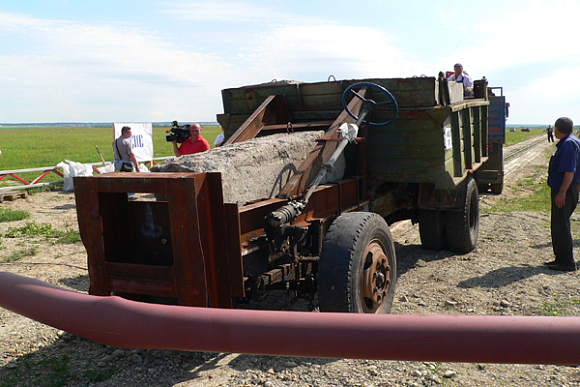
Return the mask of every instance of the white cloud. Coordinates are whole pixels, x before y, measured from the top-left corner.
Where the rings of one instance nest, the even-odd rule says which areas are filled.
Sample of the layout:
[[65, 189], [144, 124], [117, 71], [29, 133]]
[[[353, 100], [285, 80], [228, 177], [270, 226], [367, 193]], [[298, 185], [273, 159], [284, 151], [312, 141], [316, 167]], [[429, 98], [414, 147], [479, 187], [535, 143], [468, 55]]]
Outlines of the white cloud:
[[322, 81], [332, 74], [338, 79], [351, 78], [403, 76], [417, 66], [406, 59], [405, 53], [395, 47], [395, 37], [373, 28], [347, 26], [327, 23], [321, 24], [298, 25], [294, 24], [276, 27], [259, 37], [256, 45], [257, 49], [246, 58], [260, 68], [260, 75], [266, 73], [271, 78], [281, 78], [298, 77], [298, 80], [311, 81]]
[[542, 124], [553, 123], [558, 117], [565, 116], [572, 118], [576, 124], [580, 124], [580, 97], [577, 92], [580, 88], [580, 79], [576, 76], [580, 71], [580, 65], [575, 68], [567, 68], [559, 70], [554, 73], [535, 79], [531, 80], [528, 84], [521, 88], [511, 90], [509, 96], [511, 100], [512, 110], [512, 115], [511, 122], [518, 123], [526, 123], [531, 124], [535, 123]]
[[[253, 2], [231, 1], [221, 1], [217, 3], [214, 1], [197, 1], [195, 2], [168, 2], [163, 4], [166, 8], [162, 12], [178, 19], [216, 22], [239, 23], [254, 23], [258, 22], [275, 23], [283, 23], [295, 21], [299, 16], [291, 13], [281, 11], [270, 5], [260, 5]], [[299, 17], [304, 20], [303, 16]]]
[[[113, 120], [193, 120], [200, 116], [205, 120], [215, 120], [215, 114], [219, 108], [219, 87], [229, 80], [230, 66], [218, 58], [196, 52], [187, 52], [173, 47], [154, 34], [127, 24], [96, 24], [38, 19], [15, 15], [0, 14], [0, 34], [26, 34], [34, 51], [29, 54], [0, 54], [0, 84], [5, 92], [0, 96], [0, 100], [6, 108], [0, 114], [0, 121], [7, 122], [33, 120], [51, 121], [70, 120], [104, 121]], [[205, 98], [210, 93], [215, 93], [217, 97], [213, 100]]]
[[29, 55], [21, 53], [0, 55], [0, 84], [12, 97], [0, 96], [0, 104], [11, 107], [0, 113], [0, 122], [80, 120], [84, 121], [197, 120], [215, 120], [215, 114], [222, 112], [220, 89], [264, 82], [273, 79], [291, 78], [306, 81], [322, 81], [332, 74], [338, 79], [351, 78], [406, 76], [414, 65], [405, 59], [405, 54], [394, 46], [395, 37], [376, 29], [341, 25], [333, 23], [297, 23], [272, 26], [262, 34], [248, 36], [247, 49], [233, 52], [226, 58], [200, 53], [193, 48], [181, 49], [170, 43], [170, 37], [158, 35], [129, 23], [102, 24], [41, 19], [0, 13], [0, 34], [27, 35], [27, 43], [35, 48]]
[[457, 47], [444, 59], [452, 63], [454, 58], [461, 58], [462, 61], [473, 64], [477, 69], [498, 69], [525, 64], [556, 60], [564, 61], [571, 57], [579, 58], [580, 52], [574, 43], [580, 39], [580, 32], [577, 27], [577, 16], [580, 12], [580, 3], [566, 0], [556, 1], [537, 1], [521, 4], [516, 12], [497, 13], [498, 18], [488, 21], [476, 22], [470, 35], [478, 38], [471, 41], [471, 45], [467, 47], [463, 46]]
[[[296, 7], [278, 3], [248, 1], [164, 3], [162, 12], [173, 17], [181, 27], [159, 32], [137, 22], [96, 23], [77, 21], [51, 20], [0, 12], [0, 106], [0, 122], [66, 120], [99, 121], [215, 120], [215, 114], [222, 112], [220, 89], [283, 79], [294, 79], [304, 81], [324, 81], [332, 74], [338, 79], [386, 77], [407, 77], [424, 73], [430, 76], [458, 61], [463, 62], [468, 72], [476, 78], [487, 75], [494, 86], [502, 85], [513, 107], [511, 121], [527, 122], [546, 107], [569, 110], [580, 104], [573, 92], [566, 92], [566, 99], [561, 98], [563, 90], [577, 90], [576, 71], [580, 66], [580, 52], [574, 43], [580, 36], [575, 27], [574, 16], [580, 13], [580, 5], [570, 1], [542, 1], [522, 2], [514, 14], [513, 7], [497, 14], [463, 20], [448, 9], [438, 15], [427, 15], [435, 22], [423, 31], [415, 32], [422, 24], [410, 21], [409, 27], [386, 20], [368, 27], [362, 20], [355, 26], [350, 23], [295, 13], [309, 11], [304, 5]], [[455, 34], [463, 44], [440, 39]], [[436, 27], [446, 30], [438, 35]]]

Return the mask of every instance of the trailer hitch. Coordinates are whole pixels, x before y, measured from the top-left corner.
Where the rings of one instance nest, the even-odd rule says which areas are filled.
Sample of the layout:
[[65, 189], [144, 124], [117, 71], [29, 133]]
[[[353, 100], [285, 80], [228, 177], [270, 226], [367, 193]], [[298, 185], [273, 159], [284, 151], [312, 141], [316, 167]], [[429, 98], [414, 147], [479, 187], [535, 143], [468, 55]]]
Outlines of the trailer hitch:
[[301, 201], [296, 201], [292, 200], [289, 203], [274, 211], [265, 217], [265, 229], [267, 239], [273, 252], [280, 252], [285, 246], [285, 242], [289, 237], [290, 241], [289, 246], [290, 255], [295, 259], [297, 253], [296, 249], [298, 242], [307, 232], [307, 228], [291, 224], [302, 212], [306, 204]]
[[[308, 232], [305, 227], [291, 225], [296, 218], [302, 213], [314, 191], [320, 184], [328, 173], [334, 171], [334, 165], [344, 150], [347, 144], [356, 142], [359, 128], [361, 124], [365, 123], [372, 126], [384, 126], [390, 124], [398, 115], [398, 105], [391, 93], [383, 87], [374, 83], [366, 82], [360, 82], [351, 85], [345, 89], [342, 98], [343, 107], [350, 116], [355, 119], [357, 123], [343, 123], [339, 129], [343, 138], [330, 158], [323, 166], [309, 188], [302, 200], [292, 200], [287, 204], [271, 213], [265, 217], [265, 229], [272, 251], [280, 252], [285, 245], [285, 241], [289, 238], [290, 255], [296, 260], [296, 247], [299, 241]], [[366, 118], [373, 109], [384, 106], [395, 112], [390, 120], [380, 123], [365, 121]], [[371, 99], [362, 96], [353, 89], [360, 87], [368, 87], [375, 88], [387, 96], [386, 100], [378, 103]], [[348, 108], [347, 99], [349, 92], [353, 93], [356, 97], [363, 101], [359, 117], [355, 116]]]

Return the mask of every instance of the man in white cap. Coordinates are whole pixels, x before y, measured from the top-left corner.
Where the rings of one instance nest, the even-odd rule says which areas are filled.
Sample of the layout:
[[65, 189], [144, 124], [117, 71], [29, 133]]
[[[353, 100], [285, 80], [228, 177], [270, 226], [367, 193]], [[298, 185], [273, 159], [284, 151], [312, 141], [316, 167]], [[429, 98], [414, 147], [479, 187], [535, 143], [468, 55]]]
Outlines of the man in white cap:
[[463, 67], [461, 63], [456, 63], [454, 66], [454, 73], [448, 79], [449, 81], [453, 81], [458, 83], [462, 83], [464, 88], [464, 96], [471, 96], [473, 92], [473, 81], [467, 72], [463, 71]]

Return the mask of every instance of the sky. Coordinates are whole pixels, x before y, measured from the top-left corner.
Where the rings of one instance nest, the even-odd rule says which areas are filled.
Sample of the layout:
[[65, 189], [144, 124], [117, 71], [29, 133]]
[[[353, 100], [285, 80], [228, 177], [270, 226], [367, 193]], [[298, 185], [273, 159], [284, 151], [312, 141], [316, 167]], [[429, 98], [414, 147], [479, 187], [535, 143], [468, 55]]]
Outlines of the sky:
[[208, 1], [98, 0], [1, 0], [0, 5], [0, 123], [57, 122], [216, 122], [216, 114], [223, 113], [221, 94], [223, 89], [284, 79], [312, 82], [327, 81], [332, 74], [336, 79], [391, 78], [437, 75], [439, 71], [450, 71], [458, 61], [475, 80], [486, 76], [490, 85], [501, 87], [511, 107], [508, 124], [552, 124], [559, 116], [567, 116], [580, 124], [580, 31], [576, 25], [580, 9], [579, 1], [501, 0], [476, 1], [396, 0], [293, 0], [214, 0]]

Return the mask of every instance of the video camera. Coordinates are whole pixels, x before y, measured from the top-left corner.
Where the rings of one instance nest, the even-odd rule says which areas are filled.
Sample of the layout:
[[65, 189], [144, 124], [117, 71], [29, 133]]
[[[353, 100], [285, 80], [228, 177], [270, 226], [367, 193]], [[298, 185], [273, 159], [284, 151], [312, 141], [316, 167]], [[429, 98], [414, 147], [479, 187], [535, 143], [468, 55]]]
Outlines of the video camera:
[[167, 131], [168, 135], [166, 137], [166, 142], [172, 142], [173, 140], [177, 140], [177, 143], [181, 143], [185, 141], [190, 138], [190, 126], [192, 126], [188, 124], [184, 125], [179, 125], [177, 120], [172, 122], [172, 127]]

